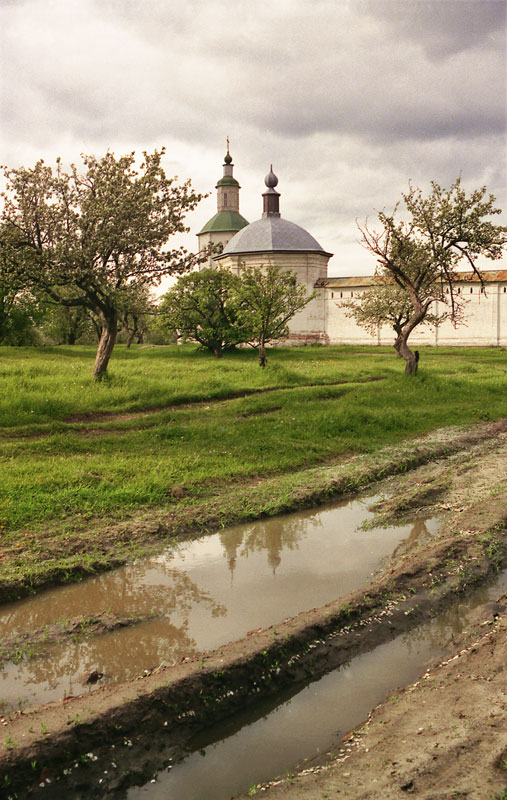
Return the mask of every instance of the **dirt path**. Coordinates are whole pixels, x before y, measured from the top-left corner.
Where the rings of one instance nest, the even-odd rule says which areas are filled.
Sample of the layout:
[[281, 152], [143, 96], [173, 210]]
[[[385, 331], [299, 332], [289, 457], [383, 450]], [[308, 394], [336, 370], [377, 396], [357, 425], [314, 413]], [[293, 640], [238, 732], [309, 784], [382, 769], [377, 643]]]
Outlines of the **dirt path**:
[[[412, 460], [422, 466], [392, 478], [385, 484], [386, 498], [377, 511], [385, 520], [427, 507], [445, 516], [440, 534], [408, 555], [393, 559], [365, 588], [318, 609], [312, 609], [196, 659], [186, 660], [172, 668], [162, 665], [149, 676], [22, 712], [1, 719], [3, 733], [0, 751], [0, 780], [11, 798], [47, 796], [48, 782], [59, 782], [59, 793], [69, 797], [122, 797], [128, 785], [145, 783], [156, 770], [181, 757], [181, 747], [193, 734], [236, 711], [289, 687], [295, 691], [311, 675], [323, 674], [430, 617], [475, 585], [494, 575], [507, 564], [507, 433], [501, 424], [459, 436], [450, 448], [449, 435], [439, 434], [448, 456], [429, 460], [427, 440], [412, 445]], [[358, 739], [347, 741], [342, 758], [329, 768], [259, 792], [274, 797], [314, 798], [399, 797], [410, 792], [426, 798], [489, 798], [502, 790], [507, 744], [505, 740], [505, 617], [491, 627], [492, 609], [483, 609], [471, 642], [456, 660], [434, 670], [417, 686], [375, 712]], [[377, 456], [379, 473], [396, 458], [392, 449]], [[345, 480], [337, 468], [327, 467], [330, 486]], [[474, 784], [469, 776], [476, 753], [480, 753], [480, 767]], [[104, 776], [104, 763], [115, 764]], [[309, 495], [307, 478], [305, 504]]]
[[[339, 797], [348, 800], [397, 799], [406, 795], [428, 800], [468, 798], [472, 800], [503, 800], [507, 797], [507, 596], [503, 595], [498, 602], [477, 609], [475, 623], [455, 646], [455, 654], [427, 671], [416, 683], [397, 692], [374, 710], [360, 728], [344, 737], [340, 751], [320, 758], [317, 765], [307, 766], [297, 775], [257, 787], [249, 796], [257, 795], [271, 799], [311, 800]], [[446, 528], [471, 537], [496, 526], [505, 539], [507, 514], [507, 450], [503, 442], [488, 456], [468, 455], [423, 466], [398, 484], [400, 492], [391, 499], [378, 505], [385, 520], [425, 504], [437, 506], [447, 511]]]

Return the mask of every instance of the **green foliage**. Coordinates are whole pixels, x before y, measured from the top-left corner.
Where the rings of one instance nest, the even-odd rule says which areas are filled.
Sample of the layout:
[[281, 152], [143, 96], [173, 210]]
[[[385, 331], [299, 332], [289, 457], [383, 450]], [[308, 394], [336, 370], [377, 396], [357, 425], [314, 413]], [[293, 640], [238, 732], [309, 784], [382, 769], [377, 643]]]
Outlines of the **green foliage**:
[[4, 225], [0, 225], [0, 343], [18, 346], [37, 344], [37, 334], [35, 328], [39, 310], [36, 298], [26, 289], [23, 277], [16, 267], [11, 249], [6, 246], [7, 236], [7, 230]]
[[138, 344], [143, 342], [145, 336], [149, 331], [153, 319], [158, 313], [154, 298], [150, 292], [147, 286], [134, 284], [127, 287], [119, 305], [121, 330], [124, 332], [127, 349], [136, 338]]
[[87, 309], [100, 320], [101, 334], [95, 367], [95, 376], [99, 378], [104, 374], [115, 342], [119, 316], [135, 289], [159, 283], [163, 276], [185, 271], [195, 260], [182, 248], [167, 251], [166, 244], [171, 234], [185, 232], [184, 215], [196, 206], [202, 196], [192, 192], [189, 180], [180, 186], [166, 176], [161, 161], [164, 149], [151, 154], [145, 153], [140, 167], [136, 169], [134, 152], [117, 158], [109, 152], [101, 158], [84, 155], [82, 173], [73, 164], [69, 172], [64, 171], [59, 160], [55, 172], [41, 160], [32, 168], [4, 169], [8, 189], [5, 193], [0, 242], [1, 259], [13, 281], [21, 276], [25, 286], [36, 288], [61, 305]]
[[91, 312], [81, 307], [71, 307], [49, 302], [44, 302], [41, 307], [41, 317], [39, 329], [46, 343], [50, 343], [58, 345], [73, 345], [82, 339], [90, 343], [98, 338]]
[[275, 265], [242, 268], [239, 295], [247, 328], [251, 331], [247, 340], [259, 349], [259, 363], [263, 368], [266, 364], [265, 346], [269, 341], [286, 338], [289, 332], [288, 323], [297, 312], [303, 309], [315, 295], [308, 295], [305, 287], [298, 282], [296, 274], [289, 270], [284, 270]]
[[29, 292], [16, 292], [15, 295], [11, 295], [0, 287], [0, 342], [5, 345], [18, 346], [33, 346], [39, 343], [37, 324], [40, 318], [40, 310], [36, 301]]
[[262, 367], [267, 361], [265, 353], [266, 344], [275, 339], [281, 339], [288, 336], [288, 321], [311, 300], [314, 295], [308, 296], [305, 287], [297, 281], [296, 273], [271, 265], [266, 267], [248, 268], [242, 269], [239, 277], [228, 270], [207, 269], [181, 277], [176, 286], [165, 295], [160, 306], [161, 318], [168, 329], [176, 331], [180, 337], [197, 341], [219, 357], [224, 349], [243, 343], [248, 343], [259, 348], [259, 360]]
[[163, 323], [170, 330], [177, 331], [178, 335], [186, 339], [193, 339], [212, 352], [216, 357], [220, 357], [223, 349], [247, 341], [249, 333], [242, 318], [238, 294], [240, 282], [239, 278], [228, 270], [207, 268], [181, 277], [175, 287], [165, 294], [159, 307]]

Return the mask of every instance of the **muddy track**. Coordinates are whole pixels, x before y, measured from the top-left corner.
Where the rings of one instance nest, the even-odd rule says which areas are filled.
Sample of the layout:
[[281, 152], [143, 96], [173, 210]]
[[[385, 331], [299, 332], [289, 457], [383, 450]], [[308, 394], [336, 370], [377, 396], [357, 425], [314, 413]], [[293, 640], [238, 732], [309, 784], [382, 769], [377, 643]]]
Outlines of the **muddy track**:
[[[198, 409], [204, 406], [224, 404], [231, 400], [239, 399], [257, 395], [273, 393], [279, 391], [292, 391], [296, 389], [340, 386], [347, 385], [351, 386], [386, 380], [385, 376], [377, 376], [364, 379], [359, 379], [351, 381], [336, 381], [325, 383], [294, 384], [247, 390], [218, 397], [213, 397], [188, 401], [175, 402], [153, 407], [120, 413], [114, 412], [90, 412], [68, 416], [58, 422], [60, 426], [69, 426], [50, 431], [24, 431], [18, 429], [14, 432], [7, 429], [0, 431], [0, 440], [34, 440], [67, 432], [92, 438], [98, 438], [103, 435], [124, 435], [135, 430], [145, 430], [160, 423], [158, 419], [150, 420], [151, 416], [167, 411], [194, 408]], [[145, 420], [135, 427], [129, 426], [124, 428], [118, 427], [116, 423], [127, 422], [133, 420]], [[268, 413], [279, 408], [256, 413]], [[95, 423], [99, 423], [100, 427], [89, 427]], [[115, 427], [106, 427], [111, 424]]]
[[[308, 683], [358, 655], [410, 629], [437, 612], [470, 587], [485, 580], [507, 564], [507, 526], [499, 520], [493, 532], [477, 528], [472, 532], [450, 533], [418, 553], [403, 558], [371, 582], [368, 587], [318, 609], [313, 609], [267, 629], [255, 631], [240, 641], [223, 646], [213, 652], [170, 668], [162, 666], [149, 676], [112, 688], [107, 686], [93, 693], [13, 715], [5, 729], [15, 746], [4, 748], [0, 762], [14, 793], [23, 798], [31, 788], [33, 797], [47, 796], [38, 784], [57, 779], [68, 797], [106, 797], [149, 779], [155, 771], [179, 759], [186, 741], [198, 731], [264, 698], [293, 695]], [[104, 765], [113, 759], [117, 768], [104, 778]]]
[[311, 383], [283, 385], [265, 388], [246, 390], [217, 397], [212, 397], [191, 401], [175, 402], [159, 406], [119, 414], [115, 412], [93, 412], [69, 416], [64, 419], [63, 423], [98, 422], [104, 420], [111, 422], [119, 422], [139, 418], [164, 411], [185, 408], [198, 408], [203, 405], [217, 404], [226, 402], [230, 400], [239, 399], [261, 394], [266, 394], [281, 391], [290, 391], [303, 388], [330, 387], [344, 385], [356, 385], [386, 380], [385, 376], [376, 376], [368, 378], [349, 381], [337, 381], [322, 383]]
[[[507, 565], [507, 492], [503, 479], [507, 457], [507, 440], [502, 425], [483, 426], [451, 436], [433, 435], [410, 451], [391, 451], [379, 458], [375, 474], [370, 463], [366, 475], [407, 474], [396, 479], [397, 501], [380, 509], [387, 516], [431, 502], [447, 514], [440, 536], [410, 554], [395, 560], [365, 587], [323, 607], [305, 611], [270, 628], [255, 630], [241, 640], [172, 667], [162, 664], [149, 675], [118, 685], [108, 685], [89, 693], [11, 715], [1, 720], [4, 731], [0, 753], [1, 781], [13, 798], [48, 796], [48, 782], [59, 782], [58, 792], [71, 798], [123, 796], [128, 785], [142, 785], [158, 770], [180, 759], [190, 737], [242, 709], [290, 697], [311, 681], [347, 662], [353, 657], [391, 639], [432, 616]], [[328, 487], [335, 491], [341, 480], [350, 479], [349, 471], [337, 479], [336, 471], [328, 467]], [[312, 496], [306, 475], [304, 503]], [[322, 493], [322, 471], [318, 473], [318, 487]], [[447, 457], [433, 463], [436, 452]]]

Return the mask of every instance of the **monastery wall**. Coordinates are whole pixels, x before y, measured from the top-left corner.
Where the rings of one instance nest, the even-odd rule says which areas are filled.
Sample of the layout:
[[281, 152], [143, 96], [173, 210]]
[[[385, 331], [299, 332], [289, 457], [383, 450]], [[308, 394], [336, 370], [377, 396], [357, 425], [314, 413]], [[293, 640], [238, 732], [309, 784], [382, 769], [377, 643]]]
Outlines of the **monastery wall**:
[[[484, 290], [477, 281], [461, 281], [456, 284], [456, 290], [464, 301], [464, 321], [455, 328], [449, 320], [436, 327], [421, 324], [411, 335], [409, 341], [410, 345], [457, 346], [507, 346], [507, 273], [503, 270], [500, 276], [498, 272], [484, 273], [485, 281]], [[356, 324], [354, 320], [346, 316], [343, 303], [359, 297], [365, 290], [368, 280], [363, 277], [354, 282], [354, 278], [338, 279], [328, 279], [324, 290], [326, 315], [325, 326], [329, 344], [373, 344], [392, 345], [396, 336], [391, 326], [383, 326], [372, 335]], [[442, 304], [436, 304], [436, 311], [442, 311]]]

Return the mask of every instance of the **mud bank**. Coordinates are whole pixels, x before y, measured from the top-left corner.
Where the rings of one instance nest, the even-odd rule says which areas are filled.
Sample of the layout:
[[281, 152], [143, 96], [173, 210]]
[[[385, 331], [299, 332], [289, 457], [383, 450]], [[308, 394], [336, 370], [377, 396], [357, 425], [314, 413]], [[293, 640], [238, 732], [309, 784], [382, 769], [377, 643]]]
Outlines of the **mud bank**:
[[[498, 537], [494, 561], [488, 554], [489, 544], [468, 536], [457, 543], [445, 541], [425, 553], [434, 566], [429, 581], [424, 558], [404, 560], [388, 574], [371, 583], [367, 592], [358, 592], [323, 608], [306, 612], [273, 628], [256, 632], [240, 642], [227, 645], [197, 661], [191, 661], [170, 669], [161, 668], [146, 678], [125, 684], [112, 691], [107, 687], [95, 693], [14, 715], [3, 729], [9, 740], [0, 761], [14, 793], [24, 797], [32, 787], [37, 797], [41, 781], [58, 779], [65, 784], [65, 791], [78, 798], [86, 787], [87, 796], [101, 797], [119, 789], [147, 781], [156, 769], [179, 758], [186, 741], [202, 728], [268, 696], [275, 696], [288, 687], [294, 692], [307, 681], [329, 671], [361, 653], [409, 629], [431, 615], [472, 584], [484, 580], [506, 561], [506, 549]], [[104, 777], [104, 764], [114, 761], [116, 768]]]
[[22, 632], [14, 636], [0, 638], [0, 668], [9, 662], [18, 663], [27, 651], [31, 652], [31, 657], [36, 657], [46, 645], [71, 639], [75, 641], [84, 638], [98, 636], [116, 629], [133, 626], [140, 622], [144, 621], [147, 617], [135, 616], [126, 617], [108, 612], [102, 612], [95, 615], [83, 615], [61, 621], [32, 632]]
[[246, 706], [287, 691], [294, 692], [311, 678], [322, 675], [361, 653], [417, 625], [473, 586], [493, 575], [507, 563], [505, 467], [507, 463], [507, 437], [497, 430], [462, 454], [428, 464], [396, 481], [398, 508], [381, 508], [384, 515], [406, 513], [407, 506], [433, 505], [447, 516], [440, 536], [409, 555], [394, 561], [366, 587], [323, 607], [306, 611], [271, 628], [253, 631], [246, 637], [199, 658], [168, 668], [161, 664], [152, 674], [114, 687], [106, 686], [94, 692], [4, 718], [1, 756], [2, 782], [11, 797], [48, 796], [46, 789], [54, 781], [70, 797], [100, 797], [120, 795], [128, 786], [144, 784], [156, 770], [179, 759], [186, 742], [200, 730]]

